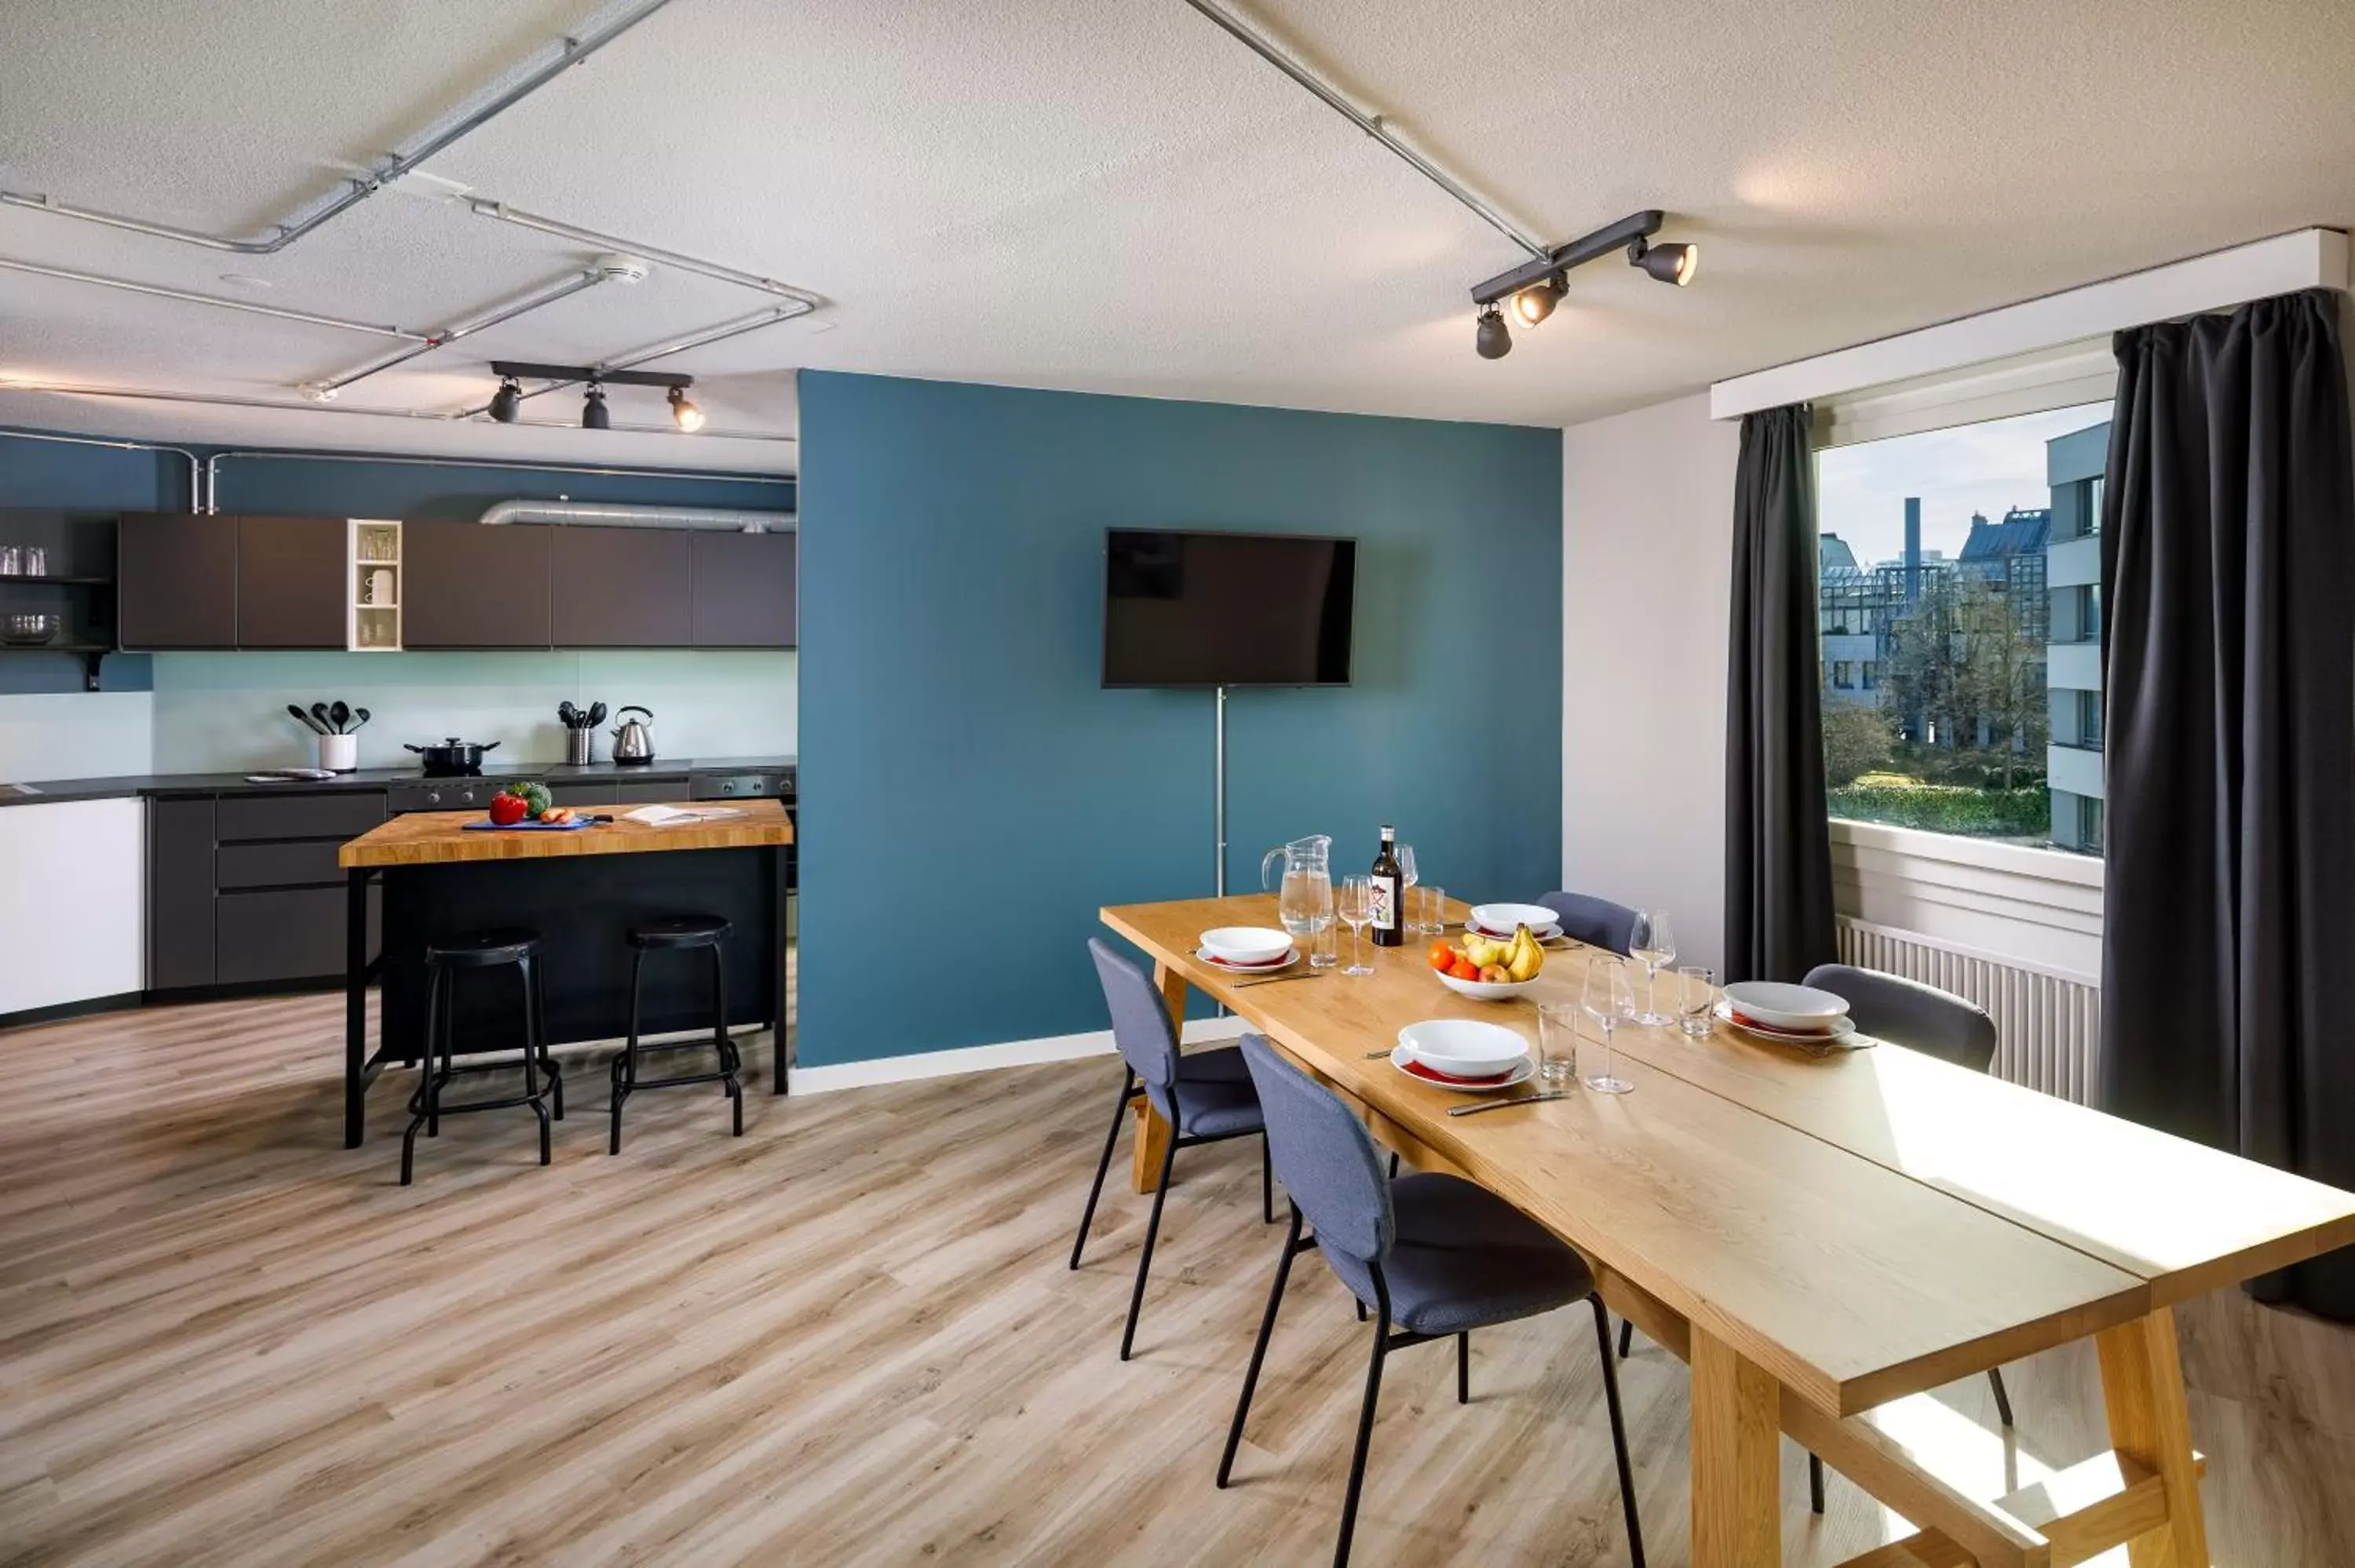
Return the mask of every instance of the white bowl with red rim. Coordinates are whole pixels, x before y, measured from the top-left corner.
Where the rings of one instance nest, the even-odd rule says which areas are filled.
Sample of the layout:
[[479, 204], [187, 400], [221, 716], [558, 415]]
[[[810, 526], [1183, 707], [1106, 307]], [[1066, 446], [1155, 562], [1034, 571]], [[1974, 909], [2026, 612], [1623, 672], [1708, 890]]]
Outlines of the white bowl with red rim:
[[1292, 950], [1293, 939], [1290, 934], [1279, 928], [1236, 927], [1208, 929], [1198, 936], [1201, 948], [1215, 957], [1238, 967], [1252, 967], [1277, 962]]

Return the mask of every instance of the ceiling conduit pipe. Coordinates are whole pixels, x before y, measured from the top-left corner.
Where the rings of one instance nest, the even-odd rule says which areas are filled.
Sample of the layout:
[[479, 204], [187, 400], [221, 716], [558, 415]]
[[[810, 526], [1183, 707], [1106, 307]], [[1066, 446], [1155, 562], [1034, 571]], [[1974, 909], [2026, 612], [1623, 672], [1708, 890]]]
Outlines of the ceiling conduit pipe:
[[246, 301], [211, 295], [14, 259], [0, 257], [0, 269], [176, 301], [198, 303], [283, 320], [417, 342], [426, 342], [431, 334], [386, 324], [365, 323]]
[[428, 335], [420, 342], [351, 372], [329, 379], [304, 384], [299, 390], [314, 401], [328, 401], [345, 387], [485, 329], [493, 327], [606, 282], [635, 283], [645, 277], [645, 265], [633, 258], [602, 256], [588, 267], [471, 320]]
[[421, 164], [586, 59], [668, 4], [670, 0], [624, 0], [509, 75], [485, 95], [460, 105], [406, 146], [380, 158], [365, 175], [347, 176], [343, 189], [316, 200], [279, 223], [266, 236], [251, 238], [212, 234], [151, 220], [72, 206], [41, 194], [0, 190], [0, 203], [236, 254], [270, 255], [285, 249], [314, 229], [412, 172]]
[[798, 302], [805, 308], [796, 313], [806, 313], [825, 303], [823, 297], [791, 286], [781, 281], [721, 264], [645, 245], [518, 209], [496, 199], [469, 196], [464, 201], [474, 214], [601, 249], [629, 253], [660, 264]]
[[0, 438], [134, 450], [144, 450], [170, 453], [184, 459], [189, 466], [190, 510], [208, 513], [211, 509], [208, 487], [210, 471], [195, 451], [184, 448], [124, 439], [100, 438], [18, 429], [0, 429]]
[[569, 525], [650, 527], [690, 531], [723, 531], [746, 534], [791, 531], [796, 527], [795, 514], [777, 511], [559, 502], [517, 499], [494, 503], [478, 519], [483, 526], [496, 526], [528, 523]]
[[[451, 467], [706, 482], [776, 485], [794, 482], [794, 474], [646, 469], [602, 465], [570, 464], [452, 457], [426, 457], [380, 453], [354, 453], [251, 449], [215, 451], [203, 461], [205, 512], [215, 510], [220, 464], [230, 460], [362, 463], [443, 468]], [[747, 513], [742, 515], [789, 519], [794, 514], [783, 513]]]

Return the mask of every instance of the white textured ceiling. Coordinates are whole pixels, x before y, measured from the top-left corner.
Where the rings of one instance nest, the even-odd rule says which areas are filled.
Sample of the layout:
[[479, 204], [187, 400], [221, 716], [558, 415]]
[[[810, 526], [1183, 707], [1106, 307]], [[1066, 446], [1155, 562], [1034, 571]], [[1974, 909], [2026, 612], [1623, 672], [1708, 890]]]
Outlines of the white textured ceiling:
[[[1527, 227], [1554, 242], [1652, 205], [1705, 253], [1696, 286], [1669, 291], [1608, 260], [1575, 273], [1564, 310], [1498, 363], [1475, 357], [1465, 290], [1522, 253], [1178, 0], [679, 1], [431, 163], [432, 181], [378, 196], [275, 257], [239, 257], [0, 207], [0, 254], [368, 321], [438, 327], [579, 266], [590, 250], [470, 215], [451, 187], [783, 280], [827, 298], [818, 314], [663, 363], [693, 373], [715, 429], [789, 435], [792, 370], [805, 366], [1553, 425], [1658, 399], [1720, 377], [2294, 228], [2355, 223], [2355, 9], [2326, 0], [2096, 0], [2052, 5], [1561, 0], [1472, 10], [1418, 0], [1262, 0], [1247, 13]], [[252, 230], [316, 195], [595, 11], [594, 0], [229, 0], [170, 7], [131, 0], [12, 0], [0, 9], [0, 186], [208, 229]], [[392, 347], [388, 341], [0, 271], [0, 377], [276, 398]], [[791, 465], [792, 445], [0, 393], [0, 422], [213, 440], [762, 468]], [[751, 312], [762, 295], [659, 267], [644, 285], [597, 289], [359, 385], [338, 408], [461, 408], [488, 393], [487, 359], [595, 360]], [[659, 421], [653, 394], [614, 394], [618, 421]], [[579, 400], [558, 394], [532, 412], [569, 418]]]

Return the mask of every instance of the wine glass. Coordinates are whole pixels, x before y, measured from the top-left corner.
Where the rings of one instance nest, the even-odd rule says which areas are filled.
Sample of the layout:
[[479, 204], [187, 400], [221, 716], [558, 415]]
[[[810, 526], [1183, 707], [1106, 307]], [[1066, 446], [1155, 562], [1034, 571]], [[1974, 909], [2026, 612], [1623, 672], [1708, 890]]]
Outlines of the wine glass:
[[1617, 1095], [1630, 1092], [1635, 1086], [1614, 1075], [1613, 1043], [1616, 1023], [1635, 1014], [1633, 984], [1623, 959], [1599, 955], [1588, 959], [1582, 999], [1582, 1009], [1602, 1031], [1601, 1071], [1584, 1080], [1586, 1087], [1602, 1093]]
[[1351, 976], [1367, 976], [1376, 972], [1363, 959], [1363, 931], [1373, 916], [1373, 894], [1369, 874], [1355, 874], [1345, 876], [1336, 895], [1338, 917], [1352, 930], [1352, 962], [1343, 972]]
[[1401, 906], [1401, 913], [1404, 930], [1411, 934], [1423, 934], [1426, 930], [1423, 923], [1409, 916], [1408, 913], [1416, 906], [1410, 895], [1410, 891], [1418, 885], [1419, 877], [1412, 846], [1398, 842], [1393, 848], [1401, 874], [1400, 897]]
[[1645, 1011], [1633, 1016], [1631, 1021], [1648, 1026], [1665, 1026], [1676, 1022], [1672, 1016], [1660, 1012], [1657, 1005], [1657, 975], [1661, 969], [1674, 962], [1677, 948], [1669, 914], [1664, 909], [1647, 909], [1637, 912], [1631, 931], [1629, 955], [1644, 965], [1646, 976]]

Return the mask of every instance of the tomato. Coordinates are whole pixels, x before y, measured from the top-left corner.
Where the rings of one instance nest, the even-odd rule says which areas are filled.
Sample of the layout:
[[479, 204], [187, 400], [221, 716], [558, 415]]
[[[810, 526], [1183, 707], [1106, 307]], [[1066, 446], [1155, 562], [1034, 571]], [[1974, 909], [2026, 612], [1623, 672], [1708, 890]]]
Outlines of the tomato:
[[489, 806], [490, 820], [496, 824], [503, 826], [512, 825], [522, 821], [527, 814], [527, 803], [523, 797], [504, 792], [495, 797]]
[[1454, 978], [1465, 980], [1477, 980], [1481, 970], [1467, 958], [1456, 958], [1448, 971]]
[[1451, 968], [1455, 956], [1453, 947], [1445, 941], [1433, 943], [1427, 955], [1429, 963], [1436, 969], [1444, 971]]

